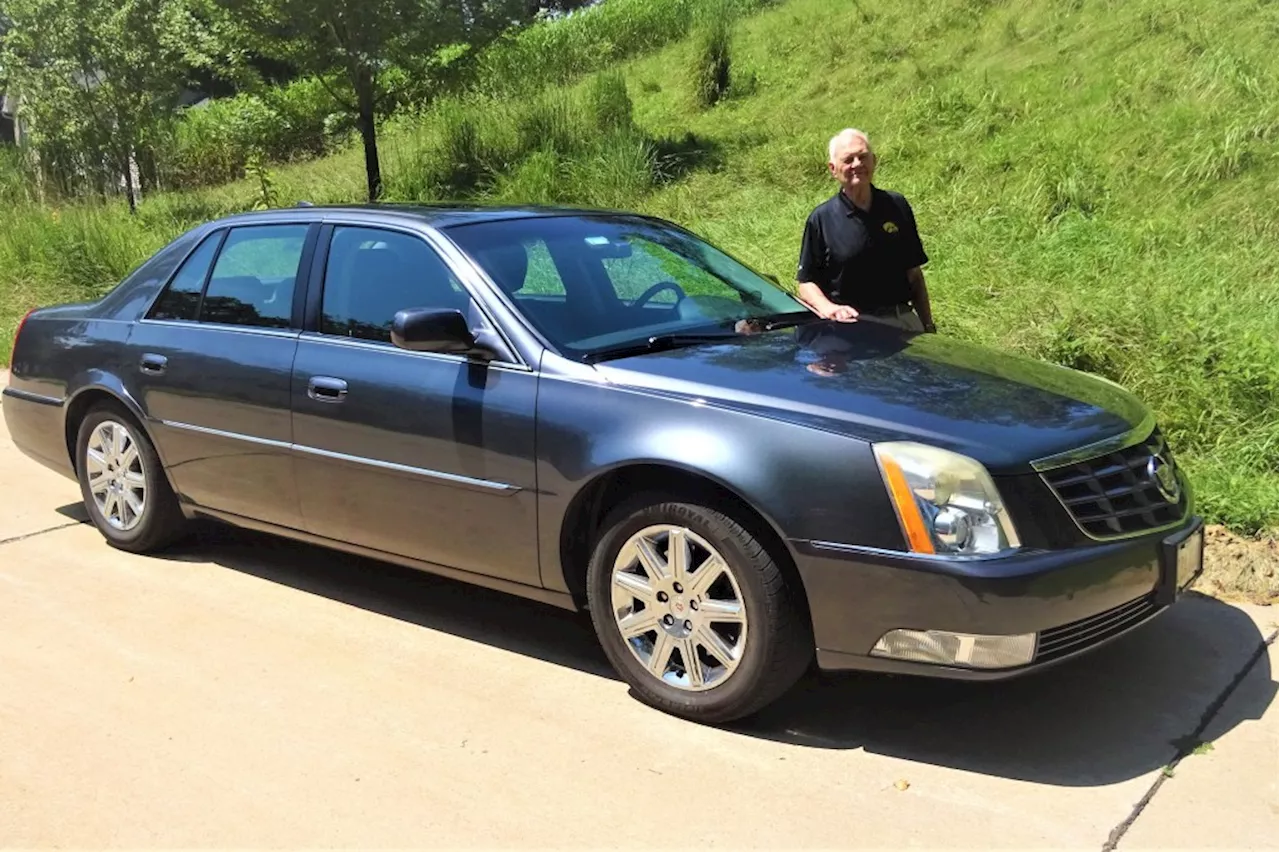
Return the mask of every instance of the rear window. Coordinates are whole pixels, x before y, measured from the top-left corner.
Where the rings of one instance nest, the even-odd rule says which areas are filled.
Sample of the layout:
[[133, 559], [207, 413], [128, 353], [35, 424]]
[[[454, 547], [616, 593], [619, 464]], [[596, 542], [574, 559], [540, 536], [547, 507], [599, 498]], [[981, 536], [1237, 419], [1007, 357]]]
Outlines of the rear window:
[[153, 319], [182, 320], [196, 320], [202, 289], [221, 236], [221, 232], [216, 232], [205, 239], [196, 250], [185, 261], [155, 304], [149, 316]]
[[276, 225], [238, 228], [231, 230], [216, 262], [201, 305], [199, 321], [206, 322], [261, 327], [286, 328], [291, 324], [293, 297], [299, 264], [308, 229], [308, 225]]

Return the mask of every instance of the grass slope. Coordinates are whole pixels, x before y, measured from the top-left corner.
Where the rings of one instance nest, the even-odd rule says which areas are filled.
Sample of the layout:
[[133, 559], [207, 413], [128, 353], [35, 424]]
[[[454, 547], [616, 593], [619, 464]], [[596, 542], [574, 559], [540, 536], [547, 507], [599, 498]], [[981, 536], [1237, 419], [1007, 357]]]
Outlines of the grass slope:
[[[1243, 532], [1274, 531], [1277, 520], [1278, 362], [1277, 235], [1277, 7], [1252, 0], [1200, 3], [1189, 0], [940, 0], [936, 2], [792, 0], [737, 22], [732, 36], [734, 95], [708, 111], [695, 106], [689, 72], [698, 44], [694, 38], [620, 65], [636, 126], [627, 136], [593, 136], [572, 126], [573, 97], [590, 97], [590, 82], [531, 100], [456, 103], [389, 123], [382, 147], [391, 200], [467, 197], [625, 206], [663, 215], [694, 228], [765, 272], [792, 279], [803, 217], [834, 187], [824, 170], [826, 140], [850, 124], [869, 131], [881, 158], [877, 182], [910, 197], [931, 259], [926, 271], [941, 332], [1105, 375], [1150, 402], [1191, 473], [1207, 516]], [[20, 312], [30, 305], [93, 296], [192, 220], [251, 204], [262, 188], [244, 182], [207, 192], [153, 198], [132, 221], [115, 207], [53, 210], [26, 206], [0, 214], [0, 347], [6, 347]], [[275, 170], [273, 190], [280, 202], [360, 200], [363, 163], [354, 149], [327, 160]], [[564, 121], [559, 143], [538, 148], [521, 128], [544, 132]], [[467, 157], [465, 184], [444, 174]]]

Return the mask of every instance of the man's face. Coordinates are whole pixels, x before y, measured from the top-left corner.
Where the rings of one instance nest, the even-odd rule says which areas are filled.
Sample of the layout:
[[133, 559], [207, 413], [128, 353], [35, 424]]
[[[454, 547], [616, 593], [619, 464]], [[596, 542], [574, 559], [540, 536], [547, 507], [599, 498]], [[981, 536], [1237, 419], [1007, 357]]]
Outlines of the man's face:
[[856, 137], [839, 145], [836, 150], [834, 159], [828, 164], [831, 174], [842, 186], [850, 189], [871, 183], [875, 166], [875, 157], [863, 139]]

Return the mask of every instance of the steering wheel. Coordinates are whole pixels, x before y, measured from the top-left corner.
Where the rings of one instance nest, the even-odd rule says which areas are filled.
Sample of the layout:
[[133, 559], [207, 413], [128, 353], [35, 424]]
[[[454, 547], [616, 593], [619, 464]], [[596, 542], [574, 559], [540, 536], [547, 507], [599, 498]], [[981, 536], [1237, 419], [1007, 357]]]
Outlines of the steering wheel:
[[677, 295], [677, 304], [688, 296], [679, 285], [672, 281], [662, 281], [652, 285], [648, 288], [639, 296], [635, 299], [630, 307], [633, 309], [640, 309], [657, 294], [666, 290], [673, 290]]

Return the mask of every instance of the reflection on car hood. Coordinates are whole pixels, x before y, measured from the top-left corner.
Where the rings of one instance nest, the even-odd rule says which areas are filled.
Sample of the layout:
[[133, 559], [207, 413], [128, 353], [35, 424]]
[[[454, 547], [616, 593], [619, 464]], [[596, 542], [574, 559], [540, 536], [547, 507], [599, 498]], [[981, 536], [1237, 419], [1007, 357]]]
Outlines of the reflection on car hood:
[[1007, 354], [933, 334], [910, 335], [876, 322], [845, 323], [817, 322], [791, 329], [607, 361], [596, 366], [614, 384], [684, 397], [871, 440], [915, 440], [965, 453], [996, 471], [1024, 470], [1029, 461], [1090, 444], [1131, 430], [1147, 417], [1147, 409], [1133, 396], [1112, 383], [1076, 371]]

